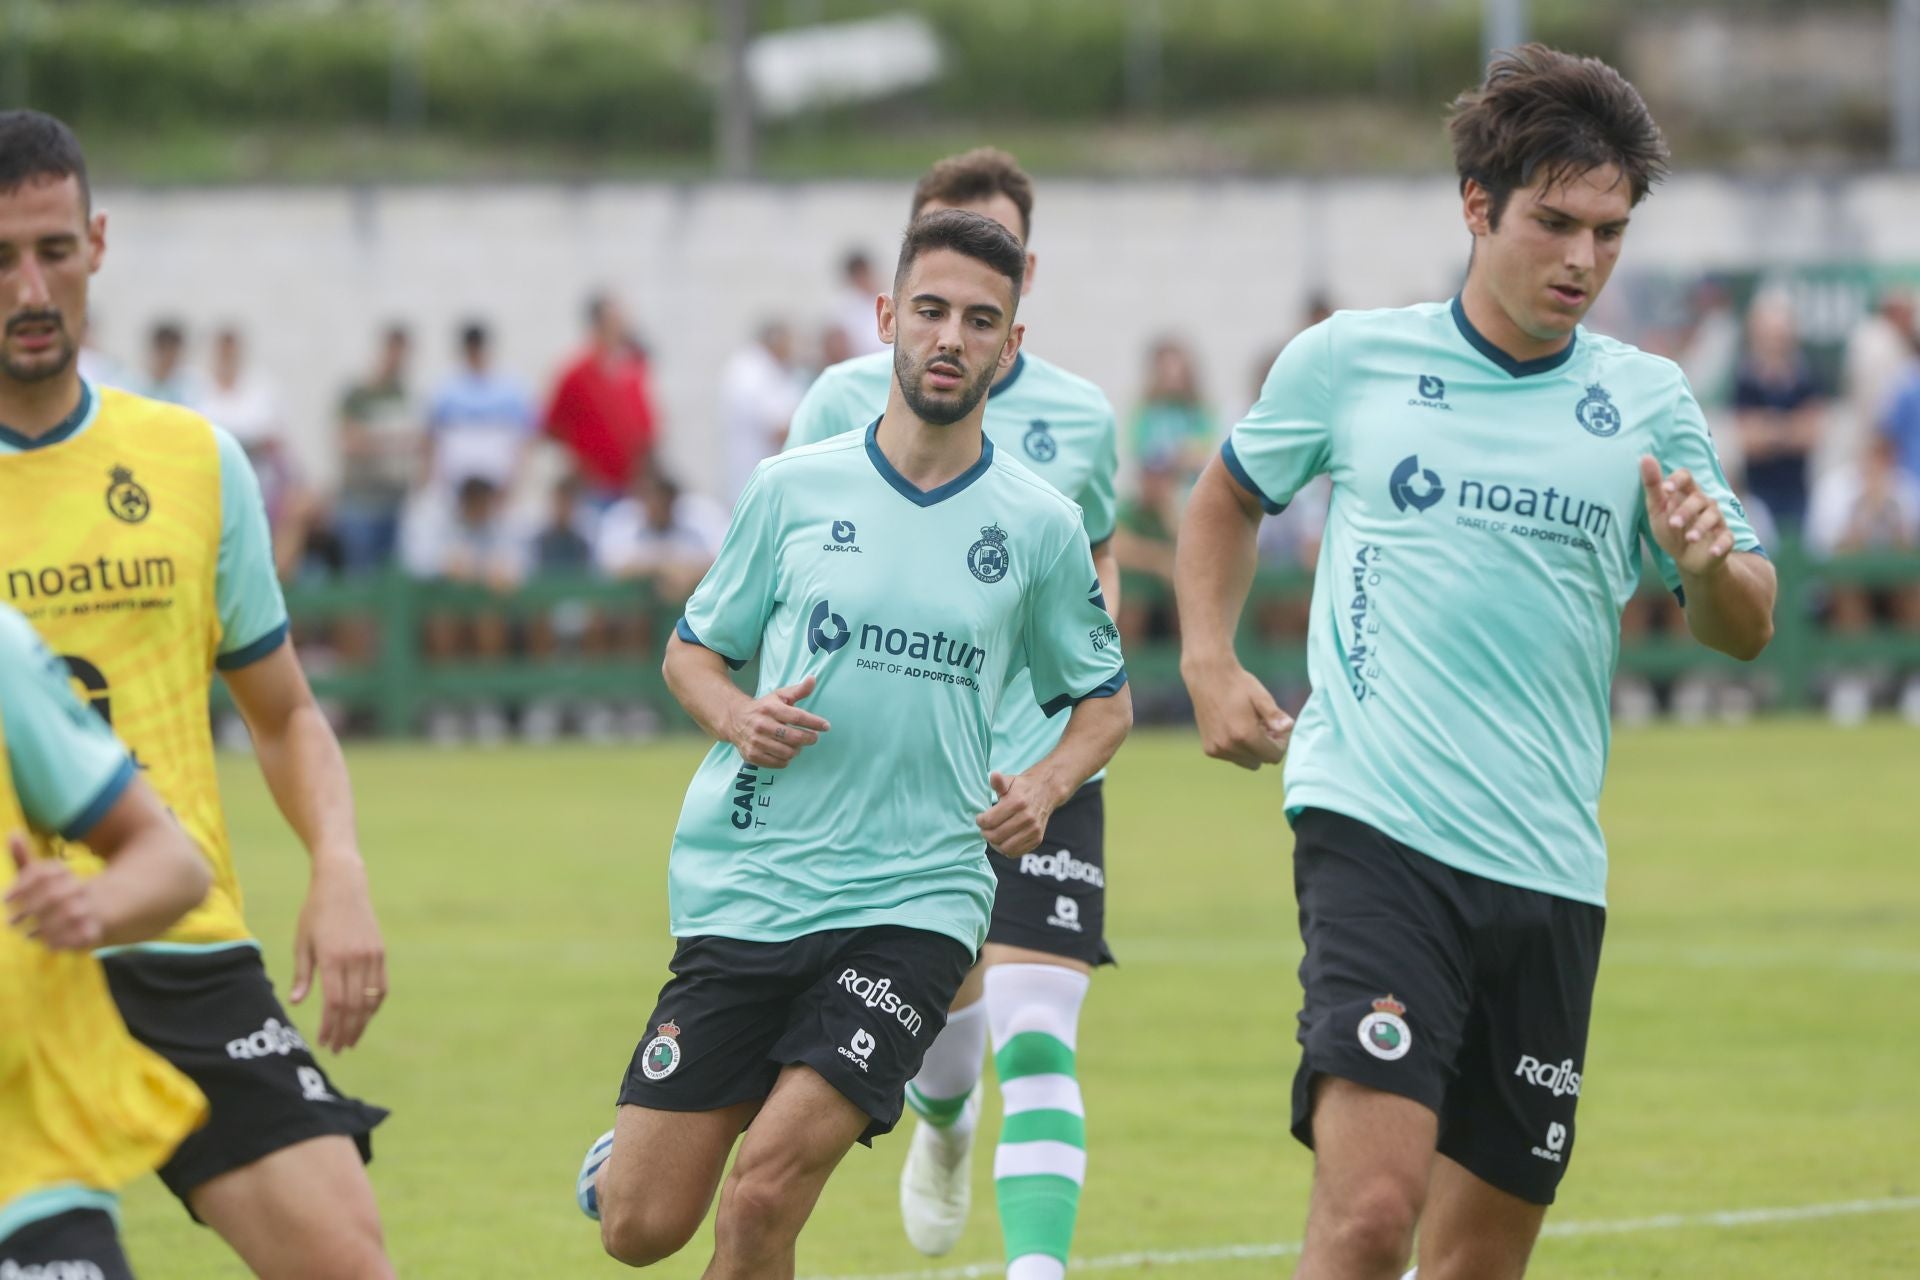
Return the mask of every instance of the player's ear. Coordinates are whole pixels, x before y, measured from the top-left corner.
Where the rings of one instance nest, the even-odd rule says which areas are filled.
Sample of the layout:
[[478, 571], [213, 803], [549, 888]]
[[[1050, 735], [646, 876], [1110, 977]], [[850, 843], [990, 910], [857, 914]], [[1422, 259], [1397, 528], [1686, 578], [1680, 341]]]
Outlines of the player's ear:
[[1031, 293], [1037, 268], [1037, 255], [1029, 250], [1026, 255], [1025, 267], [1021, 291], [1021, 296], [1024, 297]]
[[884, 343], [893, 344], [896, 337], [895, 327], [896, 321], [892, 299], [888, 294], [876, 295], [876, 319], [878, 336]]
[[1492, 233], [1492, 194], [1476, 180], [1468, 178], [1463, 191], [1463, 219], [1470, 234], [1476, 237], [1488, 235]]
[[998, 370], [1003, 373], [1011, 367], [1017, 357], [1023, 341], [1025, 324], [1015, 323], [1011, 328], [997, 363]]
[[87, 230], [88, 254], [88, 273], [96, 273], [101, 267], [106, 247], [106, 234], [107, 216], [104, 211], [94, 212], [89, 220]]

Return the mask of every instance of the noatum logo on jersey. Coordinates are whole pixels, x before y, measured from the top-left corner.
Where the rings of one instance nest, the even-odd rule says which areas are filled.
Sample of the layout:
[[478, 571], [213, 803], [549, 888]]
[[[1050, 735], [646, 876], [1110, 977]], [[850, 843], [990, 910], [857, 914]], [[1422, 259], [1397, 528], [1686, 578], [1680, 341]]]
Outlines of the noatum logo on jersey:
[[[1612, 535], [1617, 519], [1611, 509], [1599, 503], [1573, 497], [1550, 485], [1544, 488], [1469, 478], [1460, 480], [1455, 488], [1456, 524], [1463, 527], [1570, 545], [1590, 552]], [[1409, 455], [1396, 466], [1389, 483], [1391, 497], [1399, 511], [1425, 512], [1443, 500], [1448, 490], [1437, 472], [1422, 465], [1417, 455]], [[1413, 483], [1417, 473], [1421, 483]]]
[[[906, 626], [867, 622], [857, 626], [858, 650], [876, 655], [875, 659], [861, 658], [860, 666], [870, 669], [885, 669], [918, 677], [939, 678], [945, 674], [936, 668], [949, 668], [955, 672], [983, 674], [987, 651], [969, 641], [949, 636], [943, 631], [927, 632]], [[811, 611], [807, 640], [810, 652], [833, 654], [855, 638], [856, 630], [823, 599]], [[882, 661], [883, 657], [902, 658], [928, 664], [926, 668]]]

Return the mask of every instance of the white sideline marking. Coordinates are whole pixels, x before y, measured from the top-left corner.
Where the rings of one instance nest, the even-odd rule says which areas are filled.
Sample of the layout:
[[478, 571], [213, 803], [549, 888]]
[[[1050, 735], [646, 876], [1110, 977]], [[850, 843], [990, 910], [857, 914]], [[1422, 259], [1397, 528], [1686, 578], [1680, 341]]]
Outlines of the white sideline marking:
[[[1735, 1227], [1920, 1210], [1920, 1196], [1669, 1215], [1607, 1221], [1548, 1223], [1541, 1232], [1544, 1237], [1597, 1236], [1704, 1227]], [[1072, 1260], [1071, 1272], [1133, 1270], [1182, 1264], [1282, 1258], [1300, 1253], [1299, 1243], [1257, 1243], [1174, 1250], [1154, 1250]], [[1004, 1262], [987, 1262], [946, 1268], [873, 1274], [809, 1277], [805, 1280], [991, 1280], [1004, 1274]]]

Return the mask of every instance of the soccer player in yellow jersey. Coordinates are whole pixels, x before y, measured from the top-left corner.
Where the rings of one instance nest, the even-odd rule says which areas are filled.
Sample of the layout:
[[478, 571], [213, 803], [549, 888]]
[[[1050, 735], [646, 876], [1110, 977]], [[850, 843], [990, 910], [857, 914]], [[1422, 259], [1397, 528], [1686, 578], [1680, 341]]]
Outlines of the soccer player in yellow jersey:
[[[65, 125], [38, 112], [0, 112], [0, 585], [0, 599], [18, 607], [58, 654], [213, 867], [213, 891], [159, 942], [103, 953], [109, 986], [131, 1032], [191, 1078], [209, 1098], [211, 1117], [159, 1171], [169, 1188], [266, 1280], [377, 1280], [391, 1275], [369, 1178], [370, 1132], [386, 1113], [337, 1092], [276, 998], [244, 917], [215, 777], [207, 701], [216, 668], [249, 726], [260, 765], [279, 806], [312, 857], [312, 880], [296, 932], [292, 1002], [301, 1002], [317, 974], [324, 999], [317, 1040], [335, 1053], [354, 1045], [387, 992], [384, 952], [357, 843], [350, 784], [337, 741], [314, 702], [290, 643], [257, 481], [234, 438], [190, 411], [87, 383], [74, 365], [78, 336], [86, 330], [88, 282], [105, 255], [105, 215], [91, 210], [83, 153]], [[76, 846], [67, 852], [84, 867], [93, 854]]]
[[[203, 1097], [183, 1075], [131, 1038], [116, 1011], [92, 948], [154, 937], [198, 903], [212, 884], [208, 865], [146, 784], [106, 725], [77, 701], [62, 665], [15, 610], [0, 605], [0, 844], [0, 890], [7, 924], [0, 928], [0, 1276], [91, 1276], [119, 1280], [130, 1275], [114, 1231], [115, 1189], [163, 1161], [207, 1113]], [[58, 837], [86, 840], [106, 861], [101, 874], [82, 880], [46, 846]]]

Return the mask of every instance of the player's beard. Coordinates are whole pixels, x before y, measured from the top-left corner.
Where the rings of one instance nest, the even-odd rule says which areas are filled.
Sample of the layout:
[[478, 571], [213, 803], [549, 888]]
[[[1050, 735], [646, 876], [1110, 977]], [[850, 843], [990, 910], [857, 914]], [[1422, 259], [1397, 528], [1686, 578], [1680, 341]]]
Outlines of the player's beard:
[[[64, 319], [59, 311], [49, 308], [18, 313], [6, 320], [5, 342], [0, 343], [0, 373], [17, 383], [31, 383], [48, 380], [64, 374], [74, 361], [76, 354], [75, 345], [64, 324]], [[16, 328], [31, 323], [51, 323], [55, 331], [53, 348], [24, 361], [16, 359], [11, 353], [11, 339]]]
[[963, 380], [961, 387], [951, 393], [933, 394], [922, 389], [926, 368], [935, 361], [918, 362], [904, 349], [896, 347], [894, 360], [896, 373], [906, 405], [922, 421], [934, 426], [948, 426], [968, 416], [989, 391], [998, 369], [997, 361], [990, 363], [968, 382], [964, 364], [951, 356], [934, 357], [960, 368]]

